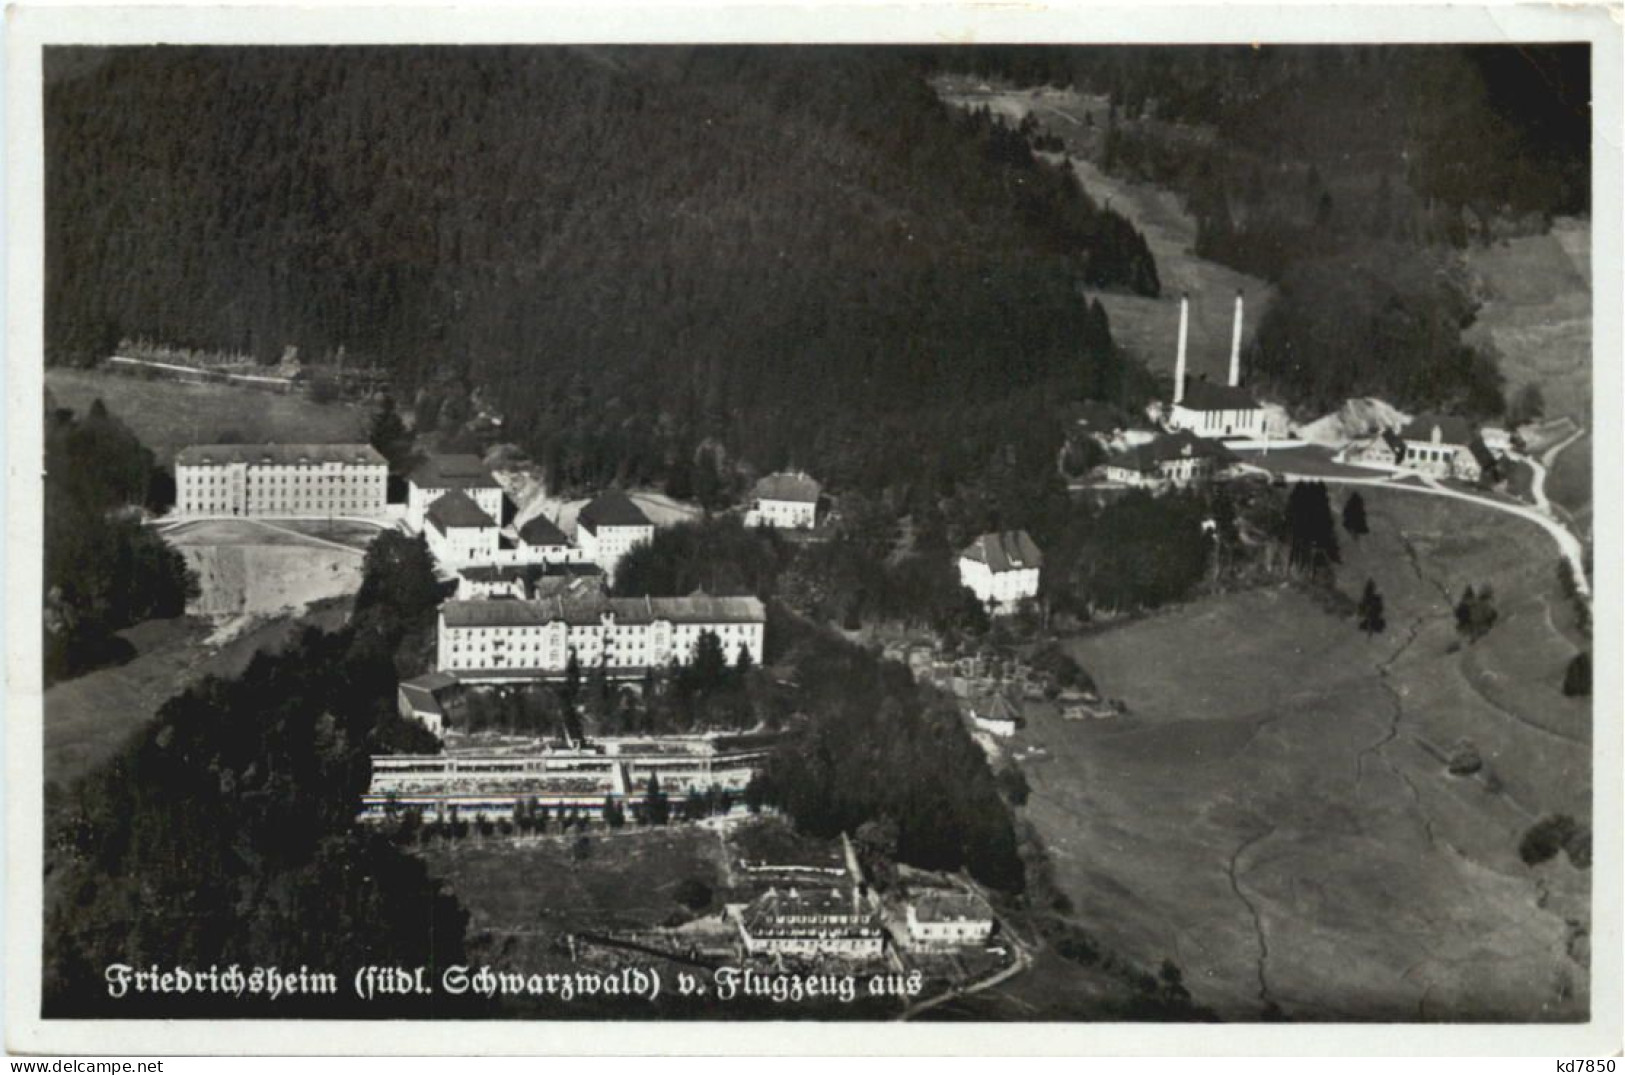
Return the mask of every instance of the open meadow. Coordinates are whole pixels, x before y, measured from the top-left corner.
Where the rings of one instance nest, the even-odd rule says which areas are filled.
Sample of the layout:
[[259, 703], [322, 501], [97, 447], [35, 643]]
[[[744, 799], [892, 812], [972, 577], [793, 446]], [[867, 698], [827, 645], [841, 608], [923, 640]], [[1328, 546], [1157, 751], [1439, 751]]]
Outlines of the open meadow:
[[223, 439], [240, 443], [325, 443], [365, 441], [367, 420], [366, 409], [350, 403], [315, 403], [300, 395], [288, 395], [229, 385], [188, 384], [89, 370], [55, 367], [45, 370], [45, 384], [60, 405], [82, 414], [100, 397], [113, 415], [128, 425], [144, 445], [155, 451], [159, 464], [169, 466], [177, 449], [192, 444], [220, 443]]
[[[1195, 1000], [1234, 1020], [1280, 1011], [1293, 1018], [1331, 1020], [1574, 1020], [1587, 1014], [1589, 877], [1563, 856], [1531, 868], [1518, 856], [1520, 838], [1537, 819], [1561, 812], [1590, 823], [1590, 704], [1560, 694], [1563, 671], [1579, 639], [1557, 581], [1556, 554], [1547, 536], [1529, 523], [1465, 504], [1366, 490], [1372, 533], [1357, 543], [1345, 536], [1338, 586], [1352, 598], [1371, 577], [1386, 599], [1387, 631], [1370, 639], [1323, 600], [1289, 587], [1223, 596], [1078, 638], [1069, 646], [1107, 695], [1127, 701], [1129, 714], [1115, 721], [1069, 722], [1039, 713], [1024, 735], [1046, 753], [1024, 763], [1033, 792], [1026, 813], [1043, 835], [1079, 924], [1143, 966], [1178, 963]], [[1451, 608], [1464, 586], [1493, 583], [1501, 619], [1476, 645], [1459, 644]], [[1477, 770], [1452, 776], [1450, 761], [1479, 758]]]
[[312, 625], [331, 630], [341, 626], [348, 614], [344, 603], [332, 603], [301, 618], [275, 617], [251, 625], [222, 644], [210, 644], [212, 625], [196, 617], [146, 621], [120, 634], [135, 647], [136, 656], [124, 664], [100, 669], [52, 686], [44, 694], [44, 774], [47, 785], [55, 783], [64, 787], [118, 750], [126, 740], [151, 719], [164, 702], [206, 674], [227, 677], [239, 674], [256, 652], [280, 650], [303, 626]]

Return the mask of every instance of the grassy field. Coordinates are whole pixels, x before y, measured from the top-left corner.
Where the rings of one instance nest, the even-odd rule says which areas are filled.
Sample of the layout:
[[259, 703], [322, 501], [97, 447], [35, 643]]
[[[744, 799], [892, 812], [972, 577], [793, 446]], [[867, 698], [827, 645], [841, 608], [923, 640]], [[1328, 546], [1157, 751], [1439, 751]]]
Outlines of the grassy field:
[[[1071, 648], [1109, 696], [1125, 699], [1131, 711], [1121, 720], [1073, 723], [1037, 716], [1025, 735], [1046, 753], [1025, 763], [1033, 793], [1027, 812], [1045, 838], [1080, 923], [1142, 966], [1176, 960], [1195, 998], [1230, 1018], [1257, 1018], [1269, 1003], [1304, 1019], [1575, 1019], [1586, 1012], [1589, 877], [1561, 860], [1531, 869], [1516, 854], [1521, 834], [1540, 816], [1561, 811], [1589, 821], [1590, 707], [1558, 693], [1563, 666], [1575, 650], [1548, 538], [1532, 525], [1466, 505], [1366, 490], [1372, 535], [1347, 547], [1339, 584], [1352, 595], [1371, 577], [1386, 597], [1388, 631], [1372, 640], [1305, 593], [1283, 588], [1225, 596], [1075, 640]], [[1485, 639], [1458, 648], [1450, 608], [1463, 585], [1494, 582], [1501, 620]], [[1445, 761], [1468, 745], [1484, 760], [1476, 775], [1451, 776]]]
[[147, 621], [121, 634], [134, 645], [138, 656], [123, 665], [101, 669], [51, 687], [44, 695], [44, 774], [47, 783], [67, 784], [115, 752], [125, 740], [151, 719], [161, 705], [190, 682], [209, 674], [228, 676], [238, 674], [256, 652], [281, 648], [302, 625], [311, 624], [330, 629], [341, 625], [347, 611], [336, 604], [301, 619], [279, 618], [267, 620], [218, 647], [207, 644], [212, 628], [206, 621], [189, 618]]
[[[1511, 393], [1527, 384], [1539, 385], [1549, 419], [1567, 415], [1583, 426], [1591, 425], [1592, 395], [1592, 357], [1591, 236], [1588, 222], [1561, 218], [1547, 235], [1515, 238], [1466, 252], [1467, 263], [1482, 287], [1484, 302], [1467, 340], [1494, 348]], [[1551, 475], [1547, 491], [1552, 500], [1575, 515], [1582, 533], [1590, 529], [1592, 441], [1587, 436], [1564, 451]]]
[[609, 929], [657, 926], [676, 916], [688, 917], [688, 911], [675, 901], [674, 890], [685, 878], [695, 877], [719, 891], [725, 880], [723, 844], [716, 830], [694, 827], [668, 827], [591, 833], [587, 857], [578, 859], [573, 852], [574, 835], [519, 841], [494, 837], [482, 844], [477, 838], [432, 845], [421, 852], [432, 873], [446, 881], [471, 911], [470, 934], [520, 935], [588, 928]]
[[143, 444], [154, 450], [161, 464], [170, 464], [176, 449], [189, 444], [216, 443], [225, 435], [243, 442], [316, 443], [365, 440], [366, 412], [353, 404], [318, 404], [296, 395], [287, 395], [225, 385], [193, 385], [87, 370], [53, 368], [45, 370], [45, 383], [60, 405], [82, 413], [99, 397], [112, 413], [131, 427]]

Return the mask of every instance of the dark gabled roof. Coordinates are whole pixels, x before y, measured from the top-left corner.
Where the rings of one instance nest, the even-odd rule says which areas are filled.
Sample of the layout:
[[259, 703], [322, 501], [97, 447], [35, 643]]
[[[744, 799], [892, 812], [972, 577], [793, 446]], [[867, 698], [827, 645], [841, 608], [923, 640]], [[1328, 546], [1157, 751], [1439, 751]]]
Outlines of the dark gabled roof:
[[480, 458], [471, 454], [432, 455], [416, 468], [410, 476], [410, 481], [422, 489], [501, 489], [500, 485]]
[[544, 626], [556, 622], [580, 626], [599, 623], [605, 613], [611, 613], [619, 624], [646, 624], [661, 620], [677, 624], [765, 623], [765, 607], [756, 597], [654, 597], [606, 598], [596, 594], [580, 598], [551, 597], [533, 601], [491, 600], [449, 601], [441, 609], [448, 627]]
[[1400, 437], [1406, 441], [1431, 444], [1435, 427], [1441, 432], [1441, 443], [1468, 446], [1478, 435], [1472, 424], [1463, 417], [1452, 415], [1422, 414], [1415, 417], [1400, 431]]
[[978, 897], [967, 893], [937, 890], [931, 890], [915, 896], [911, 902], [917, 920], [923, 922], [990, 921], [993, 917], [990, 907]]
[[1076, 425], [1089, 432], [1110, 434], [1118, 430], [1128, 428], [1130, 424], [1128, 416], [1120, 409], [1110, 404], [1097, 401], [1084, 401], [1074, 405], [1070, 412]]
[[1217, 464], [1234, 463], [1238, 457], [1228, 447], [1213, 439], [1199, 437], [1185, 429], [1175, 433], [1160, 435], [1153, 440], [1125, 451], [1110, 460], [1110, 465], [1149, 473], [1157, 470], [1162, 463], [1185, 457], [1210, 458]]
[[340, 443], [322, 444], [302, 443], [298, 444], [245, 444], [189, 446], [178, 451], [175, 458], [176, 465], [191, 466], [236, 464], [285, 466], [336, 463], [347, 465], [386, 466], [388, 461], [369, 444]]
[[404, 687], [413, 687], [433, 692], [438, 692], [457, 685], [459, 681], [454, 675], [445, 672], [433, 671], [402, 681], [400, 685]]
[[1025, 530], [1015, 530], [981, 535], [961, 552], [961, 558], [984, 563], [995, 573], [1013, 570], [1041, 568], [1042, 564], [1042, 554]]
[[539, 514], [527, 522], [519, 529], [518, 534], [521, 541], [528, 545], [535, 547], [566, 546], [569, 544], [569, 539], [560, 528], [544, 516]]
[[754, 495], [756, 499], [817, 504], [821, 491], [821, 484], [804, 473], [781, 472], [764, 476], [755, 484]]
[[493, 528], [497, 525], [490, 515], [477, 505], [466, 493], [459, 489], [446, 493], [435, 500], [426, 513], [426, 519], [444, 535], [449, 528]]
[[518, 581], [527, 581], [532, 570], [531, 565], [519, 565], [478, 565], [460, 568], [458, 572], [462, 577], [474, 582], [489, 583]]
[[1249, 390], [1243, 387], [1214, 384], [1206, 381], [1197, 380], [1187, 382], [1182, 400], [1177, 405], [1193, 411], [1256, 410], [1260, 405]]
[[601, 494], [581, 509], [577, 517], [577, 525], [596, 534], [601, 527], [641, 527], [652, 526], [652, 522], [636, 504], [623, 491], [612, 489]]
[[1005, 694], [1000, 692], [988, 696], [976, 704], [975, 711], [980, 719], [1020, 724], [1024, 721], [1019, 704], [1014, 702]]
[[439, 700], [439, 694], [459, 683], [456, 677], [442, 672], [432, 672], [398, 683], [398, 694], [418, 713], [445, 716]]

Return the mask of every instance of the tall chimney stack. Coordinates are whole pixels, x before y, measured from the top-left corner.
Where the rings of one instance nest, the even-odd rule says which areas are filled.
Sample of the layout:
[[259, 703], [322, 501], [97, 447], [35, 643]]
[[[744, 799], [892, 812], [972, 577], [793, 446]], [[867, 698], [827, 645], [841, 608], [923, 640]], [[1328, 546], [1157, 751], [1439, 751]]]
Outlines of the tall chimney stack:
[[1239, 386], [1240, 370], [1240, 355], [1243, 321], [1243, 298], [1242, 291], [1238, 289], [1236, 298], [1228, 383], [1232, 387]]
[[1185, 387], [1189, 317], [1188, 292], [1182, 292], [1173, 402], [1178, 405], [1182, 401]]

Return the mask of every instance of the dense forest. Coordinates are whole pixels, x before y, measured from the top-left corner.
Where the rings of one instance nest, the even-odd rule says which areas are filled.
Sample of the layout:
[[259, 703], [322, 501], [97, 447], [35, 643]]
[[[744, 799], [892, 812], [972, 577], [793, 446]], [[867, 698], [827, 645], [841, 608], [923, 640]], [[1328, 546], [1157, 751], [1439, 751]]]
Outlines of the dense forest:
[[199, 585], [180, 555], [143, 522], [143, 508], [164, 509], [173, 499], [173, 482], [135, 435], [97, 399], [82, 418], [56, 404], [47, 392], [45, 424], [44, 553], [44, 679], [47, 684], [129, 656], [134, 652], [115, 632], [150, 618], [180, 616]]
[[[50, 362], [90, 363], [128, 336], [251, 354], [273, 362], [292, 344], [306, 360], [350, 359], [384, 364], [418, 417], [455, 426], [476, 402], [494, 406], [559, 489], [619, 480], [684, 484], [700, 450], [730, 475], [742, 459], [761, 471], [800, 461], [845, 484], [869, 486], [979, 468], [1004, 419], [980, 406], [1021, 397], [1024, 411], [1072, 397], [1131, 398], [1139, 391], [1088, 288], [1157, 293], [1157, 271], [1141, 235], [1083, 193], [1070, 171], [1036, 161], [1018, 132], [939, 103], [909, 55], [883, 49], [631, 48], [152, 49], [52, 52], [47, 83], [47, 332]], [[938, 458], [938, 448], [962, 439], [968, 448]]]
[[236, 680], [206, 679], [172, 698], [121, 752], [56, 799], [47, 820], [45, 998], [47, 1016], [134, 1015], [160, 1008], [165, 1016], [377, 1017], [400, 1013], [391, 1004], [362, 1004], [346, 986], [337, 997], [108, 997], [103, 975], [108, 964], [210, 967], [343, 968], [370, 964], [439, 967], [461, 958], [466, 915], [415, 860], [355, 821], [374, 751], [435, 749], [434, 738], [395, 714], [396, 656], [433, 616], [440, 597], [420, 541], [388, 534], [373, 546], [351, 627], [328, 635], [310, 628], [279, 655], [259, 654]]
[[[1485, 418], [1506, 406], [1493, 356], [1462, 345], [1461, 334], [1477, 312], [1471, 283], [1460, 270], [1459, 248], [1546, 228], [1554, 216], [1590, 211], [1590, 51], [1583, 45], [1512, 46], [1232, 47], [928, 50], [928, 62], [941, 70], [978, 73], [1024, 84], [1070, 85], [1111, 99], [1091, 117], [1090, 137], [1070, 145], [1116, 176], [1176, 190], [1197, 224], [1196, 254], [1275, 282], [1280, 294], [1266, 315], [1246, 366], [1260, 383], [1307, 416], [1338, 405], [1350, 395], [1377, 395], [1410, 410], [1444, 409]], [[1050, 146], [1058, 135], [1041, 124], [1032, 127], [1034, 143]]]

